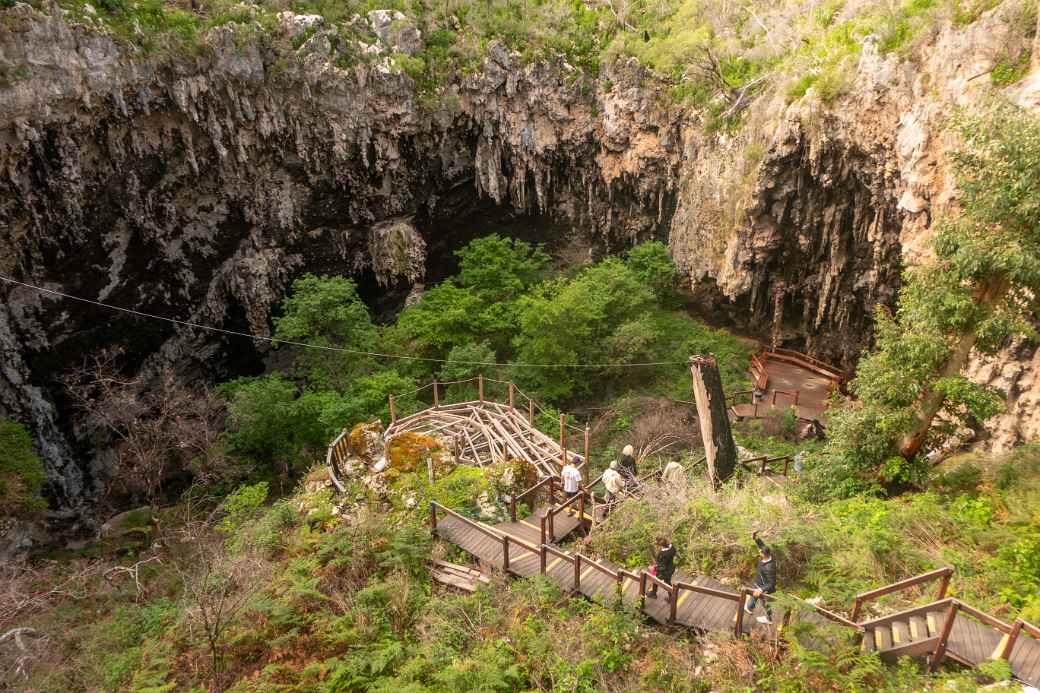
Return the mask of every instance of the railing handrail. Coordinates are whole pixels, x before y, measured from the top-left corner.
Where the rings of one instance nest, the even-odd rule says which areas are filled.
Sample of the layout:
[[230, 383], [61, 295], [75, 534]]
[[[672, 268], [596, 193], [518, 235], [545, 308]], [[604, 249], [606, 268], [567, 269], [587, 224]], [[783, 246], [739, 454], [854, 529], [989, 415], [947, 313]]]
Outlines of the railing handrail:
[[675, 588], [680, 590], [685, 589], [689, 591], [700, 593], [715, 597], [737, 602], [741, 601], [742, 596], [740, 593], [730, 592], [708, 587], [693, 584], [680, 581], [674, 583]]
[[958, 605], [959, 610], [966, 613], [987, 625], [992, 627], [1005, 634], [1010, 634], [1013, 626], [997, 618], [959, 600], [953, 599]]
[[1021, 624], [1020, 627], [1025, 630], [1033, 637], [1040, 640], [1040, 628], [1020, 618], [1016, 618], [1016, 623]]
[[574, 559], [573, 555], [563, 550], [546, 543], [541, 545], [541, 548], [547, 552], [552, 554], [557, 557], [573, 563]]
[[620, 574], [602, 565], [594, 559], [588, 557], [583, 554], [576, 552], [575, 555], [580, 559], [583, 564], [587, 564], [595, 568], [612, 579], [617, 580]]
[[531, 487], [514, 497], [514, 500], [519, 501], [538, 489], [542, 486], [557, 478], [554, 476], [546, 476]]
[[945, 566], [915, 576], [856, 595], [855, 599], [860, 602], [870, 601], [870, 600], [919, 585], [932, 580], [950, 576], [954, 571], [953, 566]]
[[947, 606], [956, 602], [953, 598], [946, 598], [931, 603], [894, 613], [868, 621], [861, 622], [857, 624], [865, 629], [878, 626], [883, 625], [896, 620], [900, 620], [931, 611], [936, 611], [942, 607]]
[[507, 533], [502, 533], [507, 542], [511, 542], [520, 546], [533, 554], [540, 555], [540, 549], [534, 545]]
[[659, 586], [665, 588], [668, 592], [670, 596], [675, 588], [675, 585], [670, 584], [663, 581], [658, 578], [654, 575], [644, 570], [641, 574], [645, 575], [647, 580]]
[[465, 516], [443, 505], [436, 501], [430, 501], [431, 505], [459, 519], [492, 538], [498, 540], [502, 540], [507, 534], [498, 532], [498, 531], [479, 522]]

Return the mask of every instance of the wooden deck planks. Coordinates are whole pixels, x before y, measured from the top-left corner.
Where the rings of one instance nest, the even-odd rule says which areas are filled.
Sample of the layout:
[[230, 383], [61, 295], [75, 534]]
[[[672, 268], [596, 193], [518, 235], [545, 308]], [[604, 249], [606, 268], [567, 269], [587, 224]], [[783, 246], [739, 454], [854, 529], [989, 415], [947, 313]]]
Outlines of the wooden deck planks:
[[1040, 642], [1022, 632], [1019, 637], [1009, 659], [1012, 670], [1019, 679], [1033, 686], [1040, 686]]

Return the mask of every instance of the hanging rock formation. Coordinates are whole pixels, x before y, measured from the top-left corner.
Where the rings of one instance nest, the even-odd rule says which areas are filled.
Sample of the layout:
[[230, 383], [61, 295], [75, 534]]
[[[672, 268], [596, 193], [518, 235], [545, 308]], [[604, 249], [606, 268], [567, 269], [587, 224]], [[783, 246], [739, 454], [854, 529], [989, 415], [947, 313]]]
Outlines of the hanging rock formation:
[[[635, 60], [620, 60], [594, 81], [560, 59], [529, 64], [493, 42], [480, 70], [446, 85], [431, 103], [417, 97], [412, 79], [394, 67], [388, 51], [414, 52], [424, 37], [390, 12], [369, 13], [379, 43], [360, 47], [373, 59], [349, 63], [341, 58], [358, 47], [317, 16], [282, 13], [272, 42], [259, 41], [231, 24], [208, 31], [201, 54], [163, 57], [135, 53], [86, 22], [69, 22], [55, 5], [42, 12], [21, 3], [4, 11], [0, 64], [20, 66], [19, 76], [0, 85], [0, 273], [70, 294], [191, 321], [267, 336], [272, 312], [294, 278], [306, 271], [348, 273], [382, 286], [423, 282], [433, 220], [452, 215], [463, 200], [489, 199], [502, 206], [550, 214], [610, 248], [649, 238], [667, 239], [675, 260], [708, 303], [768, 339], [770, 334], [849, 367], [870, 337], [872, 310], [896, 297], [901, 257], [919, 253], [932, 221], [953, 195], [945, 172], [943, 122], [954, 106], [975, 100], [982, 86], [971, 77], [992, 67], [1001, 46], [1024, 39], [1009, 0], [966, 28], [945, 27], [921, 49], [914, 64], [865, 45], [853, 89], [835, 104], [823, 106], [810, 96], [793, 103], [767, 91], [750, 103], [746, 127], [734, 135], [706, 133], [700, 113], [678, 105]], [[259, 348], [242, 341], [135, 318], [5, 285], [0, 290], [0, 415], [24, 420], [36, 431], [56, 504], [74, 516], [96, 496], [106, 458], [74, 435], [56, 376], [85, 353], [119, 342], [137, 370], [146, 375], [170, 364], [186, 377], [223, 378]], [[1016, 383], [1036, 383], [1035, 375], [1021, 375]]]

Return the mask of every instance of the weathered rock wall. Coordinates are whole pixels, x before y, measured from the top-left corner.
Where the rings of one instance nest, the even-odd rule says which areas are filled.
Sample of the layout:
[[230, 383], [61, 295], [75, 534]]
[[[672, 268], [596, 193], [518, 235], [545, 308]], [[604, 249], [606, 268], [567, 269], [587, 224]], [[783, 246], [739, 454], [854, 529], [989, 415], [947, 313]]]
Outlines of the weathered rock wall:
[[[609, 70], [609, 83], [590, 80], [560, 60], [527, 65], [494, 44], [480, 72], [447, 86], [432, 108], [417, 101], [410, 78], [392, 68], [385, 46], [372, 48], [382, 59], [343, 62], [345, 38], [317, 18], [286, 15], [274, 41], [248, 40], [230, 26], [211, 30], [203, 54], [170, 58], [138, 56], [96, 30], [20, 5], [7, 13], [0, 37], [0, 60], [28, 67], [28, 76], [0, 89], [0, 272], [82, 297], [266, 336], [271, 312], [294, 277], [305, 271], [352, 273], [385, 285], [422, 280], [431, 237], [422, 220], [450, 214], [459, 196], [487, 197], [503, 205], [551, 214], [613, 247], [653, 237], [667, 240], [678, 264], [711, 303], [765, 338], [778, 338], [849, 366], [870, 336], [872, 310], [896, 297], [901, 256], [920, 252], [932, 220], [953, 194], [944, 172], [944, 119], [954, 107], [980, 98], [984, 82], [976, 80], [1019, 35], [1003, 5], [966, 29], [946, 27], [924, 44], [913, 63], [864, 47], [852, 92], [827, 108], [810, 97], [791, 104], [768, 92], [750, 104], [747, 126], [735, 135], [705, 133], [699, 114], [676, 106], [637, 63], [621, 61]], [[258, 352], [235, 341], [6, 286], [0, 289], [0, 414], [30, 422], [37, 433], [58, 505], [73, 510], [94, 497], [103, 465], [90, 443], [73, 437], [56, 375], [91, 351], [118, 342], [145, 375], [164, 365], [207, 378], [226, 377]], [[317, 29], [296, 49], [289, 40], [306, 27]]]

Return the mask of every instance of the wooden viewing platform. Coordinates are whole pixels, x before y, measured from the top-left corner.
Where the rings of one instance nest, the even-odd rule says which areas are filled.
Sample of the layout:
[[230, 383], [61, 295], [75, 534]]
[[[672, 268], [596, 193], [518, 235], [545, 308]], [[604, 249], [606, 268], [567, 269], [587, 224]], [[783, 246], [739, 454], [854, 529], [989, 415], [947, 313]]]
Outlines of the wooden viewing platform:
[[823, 421], [826, 417], [826, 411], [831, 395], [840, 388], [845, 379], [845, 374], [838, 369], [810, 356], [788, 349], [775, 348], [762, 350], [753, 356], [749, 370], [755, 388], [763, 393], [760, 401], [754, 402], [754, 391], [741, 391], [728, 396], [732, 416], [738, 419], [759, 418], [781, 415], [791, 407], [795, 408], [798, 418], [807, 421]]

